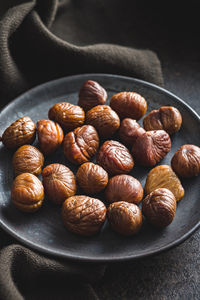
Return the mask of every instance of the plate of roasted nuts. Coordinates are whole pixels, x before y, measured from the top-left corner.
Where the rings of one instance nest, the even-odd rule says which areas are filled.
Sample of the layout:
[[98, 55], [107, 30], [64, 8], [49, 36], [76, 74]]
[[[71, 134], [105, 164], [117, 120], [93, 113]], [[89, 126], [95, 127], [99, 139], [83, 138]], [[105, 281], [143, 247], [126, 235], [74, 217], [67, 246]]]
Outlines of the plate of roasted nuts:
[[36, 87], [17, 98], [0, 112], [0, 192], [0, 226], [27, 246], [47, 254], [75, 260], [102, 262], [136, 259], [160, 252], [179, 244], [192, 234], [200, 225], [199, 213], [200, 209], [200, 117], [183, 101], [168, 91], [149, 83], [132, 78], [107, 74], [83, 74], [59, 79]]

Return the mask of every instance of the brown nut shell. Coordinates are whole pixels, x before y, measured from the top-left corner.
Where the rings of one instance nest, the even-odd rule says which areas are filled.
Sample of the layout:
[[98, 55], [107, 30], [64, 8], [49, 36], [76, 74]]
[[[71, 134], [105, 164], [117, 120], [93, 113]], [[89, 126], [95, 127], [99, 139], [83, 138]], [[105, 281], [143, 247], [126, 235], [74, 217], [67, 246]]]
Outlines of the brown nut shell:
[[165, 227], [169, 225], [173, 220], [175, 216], [176, 208], [176, 199], [173, 193], [169, 190], [165, 188], [158, 188], [145, 197], [142, 203], [142, 212], [147, 219], [150, 223], [157, 227]]
[[44, 190], [43, 186], [41, 182], [35, 175], [28, 173], [24, 173], [19, 175], [15, 178], [15, 179], [12, 186], [11, 194], [11, 198], [14, 205], [20, 210], [26, 212], [34, 212], [38, 210], [41, 206], [43, 202], [44, 196]]
[[130, 203], [139, 204], [141, 201], [143, 197], [143, 189], [140, 182], [135, 178], [129, 175], [116, 175], [110, 179], [105, 191], [105, 196], [107, 201], [111, 203], [121, 201], [129, 202]]
[[76, 128], [73, 132], [69, 132], [65, 137], [63, 143], [63, 148], [64, 154], [69, 161], [75, 164], [81, 164], [86, 162], [90, 160], [96, 153], [98, 149], [99, 145], [99, 139], [98, 134], [96, 130], [93, 126], [89, 125], [84, 125], [84, 126]]
[[138, 120], [146, 113], [147, 107], [147, 103], [145, 99], [140, 95], [134, 92], [121, 92], [117, 94], [116, 94], [111, 98], [110, 103], [111, 108], [118, 114], [120, 118], [131, 118], [137, 120]]
[[125, 118], [121, 123], [119, 131], [119, 135], [122, 142], [129, 146], [133, 146], [133, 145], [138, 137], [140, 137], [146, 131], [134, 120], [129, 118]]
[[13, 149], [15, 149], [23, 145], [28, 144], [32, 144], [35, 139], [36, 133], [36, 129], [35, 125], [31, 119], [27, 116], [23, 116], [25, 117], [20, 118], [11, 124], [4, 132], [1, 139], [6, 148]]
[[85, 236], [90, 236], [95, 234], [99, 232], [105, 220], [106, 216], [106, 208], [104, 204], [100, 200], [86, 196], [74, 196], [69, 198], [63, 203], [62, 210], [62, 217], [64, 224], [68, 230], [74, 233]]
[[14, 153], [13, 160], [13, 166], [15, 175], [18, 175], [22, 173], [31, 173], [37, 176], [41, 173], [42, 167], [44, 163], [44, 157], [42, 153], [35, 147], [31, 145], [23, 145]]
[[178, 176], [186, 178], [197, 176], [200, 172], [200, 148], [197, 146], [187, 144], [189, 145], [184, 145], [179, 148], [176, 152], [172, 158], [171, 163], [172, 168]]
[[133, 235], [137, 233], [140, 229], [142, 225], [142, 214], [138, 206], [132, 203], [124, 202], [125, 201], [121, 201], [119, 202], [115, 202], [111, 204], [108, 208], [107, 213], [109, 222], [113, 230], [121, 234], [126, 235]]
[[104, 143], [101, 147], [97, 155], [97, 163], [103, 167], [110, 175], [124, 174], [129, 173], [132, 169], [134, 165], [134, 161], [130, 153], [126, 147], [120, 143], [116, 141], [111, 140], [104, 142]]
[[75, 177], [72, 171], [67, 167], [61, 164], [55, 163], [56, 164], [51, 164], [45, 167], [42, 172], [43, 182], [43, 183], [45, 190], [45, 195], [46, 193], [48, 199], [54, 203], [59, 205], [63, 203], [66, 199], [76, 194], [76, 184]]
[[107, 97], [107, 93], [103, 87], [98, 83], [96, 81], [88, 80], [82, 85], [82, 86], [79, 93], [79, 98], [78, 105], [82, 107], [86, 112], [95, 106], [105, 104]]
[[114, 135], [114, 134], [118, 129], [120, 125], [120, 120], [118, 116], [115, 111], [110, 108], [109, 106], [105, 105], [98, 105], [89, 110], [86, 115], [86, 123], [91, 125], [95, 127], [101, 137], [105, 139], [110, 137]]
[[104, 189], [107, 185], [108, 181], [108, 175], [106, 171], [100, 166], [91, 162], [88, 162], [81, 165], [78, 170], [76, 176], [77, 181], [81, 189], [87, 194], [93, 194], [98, 193]]
[[60, 124], [60, 126], [64, 129], [62, 130], [68, 131], [72, 130], [84, 124], [85, 118], [85, 113], [83, 109], [79, 106], [66, 102], [60, 102], [62, 103], [57, 103], [51, 107], [48, 113], [48, 117], [52, 120]]
[[46, 155], [52, 154], [61, 144], [63, 140], [63, 131], [59, 124], [54, 122], [55, 121], [47, 120], [41, 120], [37, 122], [37, 129], [38, 137], [40, 145], [40, 150]]
[[146, 180], [145, 189], [146, 194], [150, 194], [150, 193], [158, 188], [165, 188], [171, 191], [174, 195], [177, 201], [181, 200], [183, 198], [184, 194], [184, 189], [179, 179], [173, 171], [170, 166], [166, 165], [160, 165], [154, 168], [149, 172]]

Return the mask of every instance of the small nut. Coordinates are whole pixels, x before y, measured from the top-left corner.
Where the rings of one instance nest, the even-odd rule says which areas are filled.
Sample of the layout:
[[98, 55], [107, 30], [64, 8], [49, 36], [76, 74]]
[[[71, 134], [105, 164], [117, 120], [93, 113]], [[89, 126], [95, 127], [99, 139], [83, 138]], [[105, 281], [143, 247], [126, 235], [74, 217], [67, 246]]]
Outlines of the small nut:
[[79, 185], [84, 192], [88, 194], [93, 194], [98, 193], [103, 190], [106, 186], [108, 182], [108, 175], [106, 171], [100, 166], [91, 162], [89, 162], [81, 165], [78, 170], [76, 176], [77, 181]]
[[116, 94], [111, 98], [110, 103], [111, 108], [118, 114], [120, 118], [131, 118], [137, 120], [139, 120], [146, 112], [147, 108], [147, 104], [145, 99], [140, 95], [134, 92], [121, 92], [117, 94]]
[[158, 188], [165, 188], [171, 191], [174, 195], [177, 201], [181, 200], [183, 198], [184, 194], [184, 188], [183, 188], [179, 179], [173, 171], [170, 166], [166, 165], [160, 165], [154, 168], [149, 172], [146, 180], [145, 189], [146, 194], [150, 194], [150, 193]]
[[114, 175], [128, 173], [131, 171], [134, 165], [134, 161], [130, 153], [126, 147], [120, 143], [116, 141], [111, 140], [104, 142], [104, 143], [101, 147], [98, 154], [97, 155], [97, 163], [103, 167], [110, 175]]
[[63, 143], [63, 148], [64, 154], [69, 161], [75, 164], [81, 164], [86, 162], [90, 160], [96, 153], [98, 149], [99, 145], [99, 138], [96, 130], [93, 126], [89, 125], [85, 125], [77, 128], [73, 131], [68, 133], [65, 137]]
[[61, 144], [63, 139], [63, 131], [59, 124], [54, 122], [50, 120], [41, 120], [37, 122], [37, 130], [40, 147], [41, 151], [46, 155], [52, 154]]
[[200, 173], [200, 148], [194, 145], [182, 145], [176, 152], [173, 157], [171, 161], [171, 164], [172, 168], [178, 176], [187, 178], [191, 177], [196, 176]]
[[85, 236], [90, 236], [96, 234], [101, 228], [105, 220], [106, 216], [106, 208], [104, 204], [100, 200], [86, 196], [74, 196], [69, 198], [63, 203], [62, 210], [62, 217], [64, 224], [68, 230], [74, 233]]
[[136, 140], [133, 146], [132, 151], [134, 159], [140, 164], [144, 166], [153, 166], [162, 160], [171, 149], [171, 141], [169, 135], [163, 130], [153, 130], [155, 131], [150, 131], [146, 132], [143, 134], [138, 138]]
[[165, 130], [168, 134], [172, 134], [176, 132], [180, 129], [182, 122], [182, 117], [179, 111], [179, 110], [174, 107], [170, 106], [163, 106], [158, 110], [154, 110], [152, 111], [144, 118], [143, 123], [144, 128], [148, 131], [153, 130]]
[[130, 203], [139, 204], [143, 197], [143, 189], [140, 182], [136, 179], [133, 177], [129, 175], [116, 175], [110, 179], [105, 191], [105, 196], [107, 201], [111, 203], [121, 201], [129, 202]]
[[142, 203], [142, 212], [147, 219], [150, 223], [157, 227], [165, 227], [169, 225], [173, 220], [175, 216], [176, 208], [176, 199], [173, 193], [169, 190], [165, 188], [158, 188], [145, 197]]
[[64, 102], [60, 102], [62, 103], [57, 103], [51, 107], [48, 113], [49, 119], [50, 119], [60, 124], [60, 125], [63, 129], [64, 130], [69, 131], [74, 129], [84, 124], [85, 118], [85, 113], [83, 109], [80, 106], [74, 105], [70, 103]]
[[94, 126], [98, 132], [101, 137], [105, 139], [110, 137], [114, 135], [114, 134], [118, 129], [120, 125], [120, 120], [118, 116], [115, 111], [112, 110], [109, 106], [105, 105], [98, 105], [89, 110], [86, 115], [86, 123]]
[[113, 230], [121, 234], [126, 235], [133, 235], [137, 233], [140, 229], [142, 225], [142, 214], [138, 206], [132, 203], [124, 202], [125, 201], [121, 201], [119, 202], [115, 202], [111, 204], [108, 208], [107, 213], [109, 222]]
[[140, 137], [146, 131], [134, 120], [129, 118], [125, 118], [121, 123], [119, 131], [119, 135], [122, 142], [129, 146], [133, 146], [133, 145], [138, 137]]
[[15, 175], [18, 175], [22, 173], [31, 173], [37, 176], [41, 173], [42, 167], [44, 163], [44, 157], [42, 153], [35, 147], [31, 145], [23, 145], [16, 151], [13, 157], [13, 166]]
[[15, 178], [15, 179], [12, 186], [11, 194], [11, 198], [14, 205], [20, 210], [26, 212], [34, 212], [38, 210], [41, 206], [43, 202], [44, 196], [44, 190], [43, 186], [41, 182], [35, 175], [28, 173], [24, 173], [19, 175]]
[[51, 164], [45, 167], [42, 172], [43, 182], [44, 187], [45, 189], [45, 193], [50, 201], [51, 201], [56, 204], [61, 204], [68, 198], [76, 194], [76, 184], [75, 177], [72, 171], [67, 167], [61, 164], [55, 163], [56, 164]]
[[82, 86], [79, 93], [79, 98], [78, 105], [82, 107], [86, 112], [95, 106], [105, 104], [107, 98], [107, 94], [105, 90], [100, 84], [96, 82], [91, 80], [87, 80]]
[[26, 116], [17, 120], [8, 127], [4, 132], [1, 139], [6, 148], [13, 149], [15, 149], [23, 145], [28, 144], [32, 144], [35, 139], [36, 133], [36, 129], [35, 125], [31, 119], [27, 116]]

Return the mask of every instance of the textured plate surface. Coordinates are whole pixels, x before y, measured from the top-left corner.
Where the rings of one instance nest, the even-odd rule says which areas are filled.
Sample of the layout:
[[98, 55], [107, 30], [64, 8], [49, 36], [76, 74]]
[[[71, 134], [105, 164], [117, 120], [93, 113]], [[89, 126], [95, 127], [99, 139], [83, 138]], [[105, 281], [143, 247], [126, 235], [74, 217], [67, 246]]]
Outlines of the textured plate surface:
[[[7, 150], [0, 144], [0, 224], [5, 230], [23, 243], [30, 247], [48, 254], [79, 260], [92, 261], [114, 261], [134, 259], [157, 253], [170, 248], [185, 240], [190, 235], [199, 227], [200, 223], [199, 219], [200, 203], [200, 176], [192, 179], [182, 181], [185, 191], [185, 197], [178, 204], [176, 215], [172, 224], [165, 229], [161, 230], [156, 230], [144, 221], [142, 229], [138, 235], [133, 237], [124, 237], [117, 234], [111, 230], [106, 222], [98, 235], [88, 238], [77, 236], [69, 232], [63, 227], [60, 215], [60, 208], [53, 205], [46, 200], [42, 208], [37, 212], [33, 214], [26, 214], [19, 211], [11, 204], [10, 197], [10, 191], [13, 179], [12, 162], [12, 152]], [[170, 164], [171, 158], [176, 150], [183, 144], [194, 144], [200, 147], [200, 118], [191, 108], [176, 96], [154, 85], [138, 80], [131, 78], [113, 75], [95, 74], [84, 74], [60, 79], [44, 84], [29, 91], [16, 99], [1, 111], [0, 116], [0, 126], [1, 134], [10, 123], [27, 114], [34, 121], [48, 118], [48, 109], [57, 102], [65, 101], [76, 104], [78, 99], [78, 92], [83, 82], [88, 79], [98, 81], [108, 92], [108, 99], [114, 94], [120, 91], [136, 91], [145, 97], [148, 103], [148, 112], [161, 106], [166, 105], [171, 105], [177, 107], [180, 111], [183, 117], [183, 123], [180, 131], [172, 137], [172, 151], [164, 158], [160, 164]], [[53, 155], [45, 160], [45, 165], [54, 162], [59, 162], [65, 164], [75, 171], [77, 169], [66, 161], [60, 149]], [[135, 166], [130, 174], [140, 180], [144, 188], [146, 176], [150, 169], [137, 166]], [[103, 196], [99, 196], [103, 201]]]

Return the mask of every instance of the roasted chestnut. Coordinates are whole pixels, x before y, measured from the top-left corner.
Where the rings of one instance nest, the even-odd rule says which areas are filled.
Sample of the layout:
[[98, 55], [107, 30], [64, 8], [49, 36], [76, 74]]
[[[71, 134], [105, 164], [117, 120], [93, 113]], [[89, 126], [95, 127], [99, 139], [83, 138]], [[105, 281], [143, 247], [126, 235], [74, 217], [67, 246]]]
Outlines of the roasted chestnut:
[[103, 190], [106, 186], [108, 182], [108, 175], [106, 171], [100, 166], [91, 162], [88, 162], [81, 165], [78, 170], [76, 176], [77, 181], [82, 190], [87, 194], [93, 194], [98, 193]]
[[76, 184], [75, 177], [72, 171], [67, 167], [61, 164], [55, 163], [47, 166], [43, 169], [42, 173], [43, 183], [45, 190], [45, 195], [46, 193], [48, 199], [54, 203], [59, 204], [63, 203], [66, 199], [76, 194]]
[[173, 193], [169, 190], [165, 188], [158, 188], [145, 197], [142, 203], [142, 212], [149, 222], [154, 225], [158, 227], [165, 227], [169, 225], [173, 220], [175, 215], [176, 209], [176, 199]]
[[62, 210], [62, 216], [63, 222], [67, 229], [72, 232], [80, 235], [89, 236], [96, 234], [101, 228], [105, 220], [106, 216], [106, 208], [104, 204], [100, 200], [86, 196], [74, 196], [69, 198], [63, 203]]
[[187, 178], [191, 177], [196, 176], [200, 173], [200, 148], [194, 145], [182, 145], [176, 152], [173, 157], [171, 161], [171, 164], [172, 168], [178, 176]]
[[126, 147], [120, 143], [116, 141], [112, 140], [104, 142], [104, 143], [101, 147], [97, 155], [97, 163], [103, 167], [110, 175], [114, 175], [128, 173], [131, 171], [134, 165], [134, 161], [130, 153]]
[[108, 219], [112, 229], [117, 232], [124, 235], [133, 235], [137, 233], [140, 229], [142, 225], [142, 214], [139, 207], [135, 204], [122, 201], [118, 202], [114, 202], [109, 206], [107, 211]]
[[98, 134], [96, 130], [93, 126], [89, 125], [85, 125], [77, 128], [73, 131], [68, 133], [65, 137], [63, 143], [63, 150], [66, 157], [69, 161], [75, 164], [81, 164], [86, 162], [90, 160], [96, 153], [98, 149], [99, 145], [99, 139]]
[[26, 212], [34, 212], [38, 210], [41, 206], [43, 202], [44, 196], [44, 189], [42, 184], [40, 180], [34, 175], [30, 173], [22, 173], [16, 177], [13, 183], [11, 193], [11, 198], [14, 205], [20, 210]]
[[121, 123], [119, 131], [119, 135], [122, 142], [129, 146], [133, 146], [133, 145], [137, 138], [141, 136], [146, 131], [134, 120], [129, 118], [125, 118]]
[[31, 145], [23, 145], [16, 151], [13, 157], [13, 166], [15, 175], [18, 175], [22, 173], [31, 173], [37, 176], [41, 173], [42, 167], [44, 163], [44, 157], [42, 153], [35, 147]]

